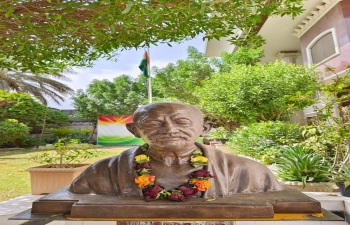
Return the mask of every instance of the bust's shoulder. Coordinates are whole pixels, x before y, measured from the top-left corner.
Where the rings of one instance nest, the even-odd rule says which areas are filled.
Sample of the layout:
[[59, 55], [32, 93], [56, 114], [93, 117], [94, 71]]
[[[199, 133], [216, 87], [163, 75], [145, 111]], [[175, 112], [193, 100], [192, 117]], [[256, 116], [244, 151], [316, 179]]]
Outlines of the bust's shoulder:
[[229, 165], [231, 165], [235, 168], [245, 169], [249, 169], [254, 168], [260, 170], [264, 170], [262, 171], [268, 170], [268, 168], [259, 162], [249, 158], [232, 154], [224, 152], [219, 149], [210, 146], [206, 146], [202, 145], [202, 147], [204, 146], [206, 152], [209, 157], [217, 162], [225, 162]]

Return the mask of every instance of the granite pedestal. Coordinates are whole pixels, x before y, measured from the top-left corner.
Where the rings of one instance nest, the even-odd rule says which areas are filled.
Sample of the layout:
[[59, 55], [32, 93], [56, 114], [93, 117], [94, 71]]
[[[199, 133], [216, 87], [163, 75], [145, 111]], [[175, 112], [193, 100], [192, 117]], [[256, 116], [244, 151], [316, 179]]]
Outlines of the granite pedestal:
[[151, 202], [145, 202], [143, 197], [138, 197], [122, 198], [115, 196], [75, 194], [69, 193], [66, 186], [32, 203], [32, 207], [31, 214], [58, 214], [69, 215], [70, 218], [109, 218], [150, 220], [157, 219], [192, 219], [221, 220], [223, 219], [232, 220], [240, 218], [274, 218], [276, 213], [283, 214], [289, 213], [294, 214], [322, 214], [322, 209], [319, 202], [294, 189], [286, 187], [283, 191], [276, 192], [245, 194], [236, 194], [223, 198], [217, 198], [211, 201], [203, 198], [190, 198], [185, 202], [175, 202], [164, 200], [159, 200]]

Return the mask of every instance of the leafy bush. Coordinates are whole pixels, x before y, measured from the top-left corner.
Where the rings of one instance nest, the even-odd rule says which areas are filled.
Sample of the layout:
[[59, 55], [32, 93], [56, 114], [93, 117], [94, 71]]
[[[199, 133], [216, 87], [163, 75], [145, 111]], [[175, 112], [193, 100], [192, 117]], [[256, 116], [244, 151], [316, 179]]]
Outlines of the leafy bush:
[[51, 136], [45, 136], [43, 139], [46, 144], [53, 144], [57, 142], [59, 138], [58, 137], [54, 135], [49, 135]]
[[30, 133], [40, 133], [44, 122], [45, 115], [47, 112], [47, 118], [45, 126], [48, 128], [58, 127], [68, 123], [68, 117], [64, 113], [54, 110], [49, 109], [45, 106], [36, 101], [33, 97], [26, 93], [9, 92], [4, 90], [0, 90], [0, 96], [2, 107], [0, 107], [0, 116], [1, 120], [10, 119], [15, 119], [19, 121], [17, 122], [23, 123], [30, 128]]
[[275, 162], [284, 146], [296, 143], [302, 140], [299, 130], [299, 125], [280, 121], [272, 122], [274, 121], [265, 122], [255, 123], [237, 129], [233, 134], [230, 140], [230, 144], [234, 145], [237, 149], [238, 153], [252, 157], [262, 161], [262, 163], [271, 164]]
[[56, 128], [49, 131], [49, 132], [58, 137], [61, 138], [65, 137], [74, 132], [74, 130], [69, 128], [62, 127], [60, 128]]
[[76, 139], [80, 140], [81, 143], [91, 143], [91, 141], [89, 137], [89, 135], [92, 131], [92, 129], [88, 128], [81, 128], [83, 129], [74, 130], [74, 132], [68, 135], [68, 138], [72, 139]]
[[335, 149], [337, 146], [334, 142], [334, 140], [338, 135], [333, 132], [338, 132], [333, 129], [331, 124], [326, 124], [323, 126], [319, 124], [320, 125], [311, 125], [302, 127], [302, 135], [304, 139], [304, 141], [298, 144], [301, 146], [305, 148], [313, 150], [316, 153], [321, 155], [325, 158], [329, 160], [333, 159], [335, 155]]
[[208, 137], [210, 139], [229, 139], [231, 135], [229, 131], [223, 127], [218, 127], [213, 130], [214, 131], [209, 132]]
[[284, 150], [277, 161], [278, 164], [277, 177], [284, 181], [301, 181], [304, 189], [307, 182], [325, 182], [329, 181], [328, 175], [330, 167], [328, 163], [323, 161], [323, 157], [315, 153], [309, 149], [304, 149], [299, 146], [297, 147], [289, 147]]
[[8, 119], [4, 121], [0, 121], [0, 145], [12, 144], [13, 143], [17, 140], [21, 138], [23, 138], [28, 134], [29, 130], [27, 126], [25, 124], [21, 123], [14, 119]]
[[52, 146], [43, 148], [44, 153], [33, 155], [31, 155], [30, 160], [37, 162], [41, 164], [50, 164], [56, 168], [63, 168], [72, 167], [76, 164], [86, 160], [87, 159], [93, 157], [97, 155], [97, 151], [92, 144], [81, 144], [79, 140], [73, 139], [59, 139], [57, 143]]
[[44, 144], [44, 142], [40, 143], [38, 142], [40, 141], [39, 138], [30, 136], [26, 136], [16, 141], [18, 147], [23, 148], [30, 148]]

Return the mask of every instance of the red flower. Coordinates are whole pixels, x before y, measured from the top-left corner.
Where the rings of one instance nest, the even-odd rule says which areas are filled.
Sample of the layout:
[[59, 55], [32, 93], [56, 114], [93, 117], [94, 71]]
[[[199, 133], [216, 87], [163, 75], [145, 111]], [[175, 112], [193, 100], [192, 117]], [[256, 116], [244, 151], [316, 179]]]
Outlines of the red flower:
[[196, 171], [191, 173], [190, 176], [190, 177], [195, 178], [202, 177], [206, 178], [210, 178], [214, 177], [210, 174], [211, 173], [205, 170], [198, 170]]
[[186, 201], [186, 198], [184, 197], [185, 196], [177, 192], [172, 192], [170, 196], [168, 196], [168, 200], [182, 202]]
[[147, 201], [148, 202], [157, 200], [156, 197], [146, 196], [145, 197], [145, 201]]
[[151, 201], [156, 200], [156, 198], [159, 192], [160, 192], [164, 189], [158, 185], [154, 185], [152, 186], [151, 186], [142, 190], [143, 193], [145, 197], [146, 201]]
[[142, 164], [138, 164], [136, 167], [136, 170], [143, 169], [151, 169], [150, 163], [140, 163]]
[[180, 186], [179, 185], [178, 190], [182, 191], [184, 196], [187, 197], [193, 195], [194, 195], [198, 192], [197, 188], [193, 187], [184, 186]]

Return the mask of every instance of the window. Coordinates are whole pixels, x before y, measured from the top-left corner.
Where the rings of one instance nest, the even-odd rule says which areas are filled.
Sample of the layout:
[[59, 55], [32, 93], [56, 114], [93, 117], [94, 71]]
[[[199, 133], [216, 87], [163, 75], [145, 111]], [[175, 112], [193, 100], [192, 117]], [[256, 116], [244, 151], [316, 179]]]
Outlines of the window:
[[334, 27], [320, 34], [309, 44], [307, 48], [307, 52], [308, 60], [310, 64], [320, 64], [327, 61], [336, 56], [339, 55], [339, 47]]

